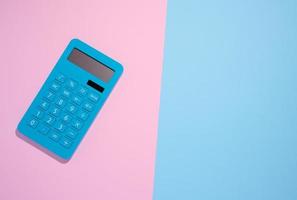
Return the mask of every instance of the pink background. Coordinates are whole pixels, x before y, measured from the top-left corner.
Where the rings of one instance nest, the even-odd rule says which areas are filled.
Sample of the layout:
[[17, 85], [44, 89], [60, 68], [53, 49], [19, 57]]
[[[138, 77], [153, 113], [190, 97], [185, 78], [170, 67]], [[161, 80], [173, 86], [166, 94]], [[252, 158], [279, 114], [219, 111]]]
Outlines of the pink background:
[[[44, 200], [55, 199], [61, 199], [144, 200], [152, 198], [154, 167], [160, 88], [166, 4], [166, 0], [127, 0], [123, 1], [115, 0], [85, 1], [70, 0], [64, 1], [7, 1], [0, 2], [0, 35], [1, 47], [0, 51], [1, 65], [0, 69], [1, 99], [0, 170], [0, 199]], [[122, 63], [125, 69], [124, 74], [72, 159], [69, 163], [63, 165], [15, 136], [15, 130], [19, 121], [67, 44], [74, 36], [86, 42]]]

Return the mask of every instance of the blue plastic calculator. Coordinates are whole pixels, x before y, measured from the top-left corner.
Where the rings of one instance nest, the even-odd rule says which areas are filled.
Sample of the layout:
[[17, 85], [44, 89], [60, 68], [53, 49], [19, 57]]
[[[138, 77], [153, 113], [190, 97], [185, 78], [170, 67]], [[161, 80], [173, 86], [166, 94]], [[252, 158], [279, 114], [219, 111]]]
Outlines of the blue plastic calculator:
[[53, 69], [30, 106], [24, 115], [17, 128], [17, 135], [58, 160], [62, 162], [67, 162], [72, 156], [101, 108], [117, 82], [123, 71], [122, 65], [91, 47], [77, 39], [73, 39], [69, 44]]

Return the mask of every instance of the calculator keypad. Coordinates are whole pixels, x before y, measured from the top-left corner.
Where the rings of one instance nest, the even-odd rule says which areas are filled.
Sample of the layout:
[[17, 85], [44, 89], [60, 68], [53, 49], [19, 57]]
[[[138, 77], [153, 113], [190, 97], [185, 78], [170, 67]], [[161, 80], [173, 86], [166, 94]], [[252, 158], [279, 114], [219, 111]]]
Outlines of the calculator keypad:
[[76, 81], [67, 77], [63, 74], [59, 74], [51, 84], [42, 98], [38, 106], [32, 110], [31, 117], [27, 124], [30, 127], [37, 130], [37, 132], [65, 148], [70, 148], [73, 142], [80, 133], [81, 130], [90, 113], [93, 112], [95, 105], [100, 101], [100, 94], [94, 91], [92, 91], [81, 85]]

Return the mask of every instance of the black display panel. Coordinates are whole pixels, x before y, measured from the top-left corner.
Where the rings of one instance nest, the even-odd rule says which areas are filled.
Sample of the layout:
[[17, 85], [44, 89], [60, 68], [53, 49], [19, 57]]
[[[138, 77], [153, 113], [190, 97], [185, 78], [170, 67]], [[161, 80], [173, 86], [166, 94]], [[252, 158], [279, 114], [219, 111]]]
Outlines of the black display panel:
[[114, 73], [114, 71], [100, 62], [89, 56], [76, 48], [74, 48], [68, 57], [68, 60], [74, 64], [84, 69], [97, 77], [105, 82], [107, 82], [110, 80]]

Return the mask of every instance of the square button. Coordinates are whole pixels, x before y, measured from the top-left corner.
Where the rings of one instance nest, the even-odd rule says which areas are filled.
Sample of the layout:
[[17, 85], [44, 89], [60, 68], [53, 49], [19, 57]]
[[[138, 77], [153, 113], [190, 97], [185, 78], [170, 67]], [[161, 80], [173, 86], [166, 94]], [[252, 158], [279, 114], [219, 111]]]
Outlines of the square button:
[[49, 112], [51, 112], [49, 113], [56, 117], [59, 116], [59, 115], [61, 111], [60, 109], [56, 107], [52, 107]]
[[59, 122], [57, 122], [55, 126], [55, 129], [59, 131], [59, 132], [63, 132], [64, 131], [66, 127], [63, 123]]
[[80, 130], [82, 128], [83, 124], [80, 120], [73, 120], [72, 124], [72, 128], [73, 126], [76, 130]]
[[93, 104], [89, 103], [90, 102], [86, 102], [83, 104], [83, 108], [88, 111], [91, 112], [92, 111], [94, 107]]
[[38, 121], [37, 120], [33, 118], [34, 119], [30, 119], [28, 123], [29, 126], [33, 128], [36, 128], [38, 124]]
[[51, 102], [52, 101], [53, 101], [55, 96], [53, 92], [50, 91], [49, 90], [45, 96], [46, 99]]
[[77, 111], [77, 107], [71, 104], [67, 104], [69, 105], [66, 107], [66, 110], [73, 114]]
[[62, 74], [59, 74], [56, 78], [56, 80], [62, 83], [65, 82], [66, 77]]
[[41, 110], [37, 109], [33, 111], [33, 114], [36, 118], [41, 119], [42, 118], [44, 114]]
[[64, 113], [64, 115], [62, 117], [62, 121], [66, 123], [69, 123], [70, 122], [72, 117], [71, 118], [70, 114]]
[[55, 121], [55, 118], [51, 116], [47, 115], [44, 119], [45, 122], [49, 125], [53, 125]]
[[48, 109], [50, 104], [48, 102], [44, 101], [42, 101], [40, 105], [40, 106], [43, 110], [47, 110]]
[[56, 105], [58, 105], [60, 107], [64, 107], [66, 104], [66, 100], [60, 97], [56, 100]]
[[71, 79], [70, 78], [67, 82], [66, 86], [70, 89], [73, 90], [77, 87], [77, 82]]
[[93, 92], [92, 92], [88, 94], [88, 97], [91, 101], [96, 102], [99, 100], [100, 96], [97, 94]]
[[77, 137], [77, 132], [71, 129], [67, 129], [69, 130], [66, 130], [66, 134], [65, 135], [71, 139], [75, 139], [76, 135]]
[[88, 113], [84, 111], [80, 111], [78, 115], [77, 115], [80, 119], [85, 120], [87, 119], [89, 114]]
[[72, 100], [75, 104], [80, 105], [82, 101], [80, 97], [76, 96], [73, 96]]
[[50, 87], [53, 91], [58, 91], [59, 90], [61, 86], [56, 82], [53, 82]]
[[64, 96], [68, 98], [69, 98], [71, 94], [69, 90], [65, 89], [63, 89], [62, 94]]
[[50, 129], [46, 126], [42, 124], [41, 123], [38, 127], [38, 132], [44, 135], [46, 135], [49, 131]]
[[62, 138], [59, 143], [64, 147], [66, 148], [70, 148], [72, 143], [69, 139], [65, 138]]
[[78, 94], [81, 96], [85, 96], [87, 93], [87, 88], [86, 88], [82, 86], [81, 85], [78, 91]]
[[51, 131], [49, 135], [49, 138], [56, 142], [58, 142], [60, 140], [61, 136], [60, 134], [54, 131]]

